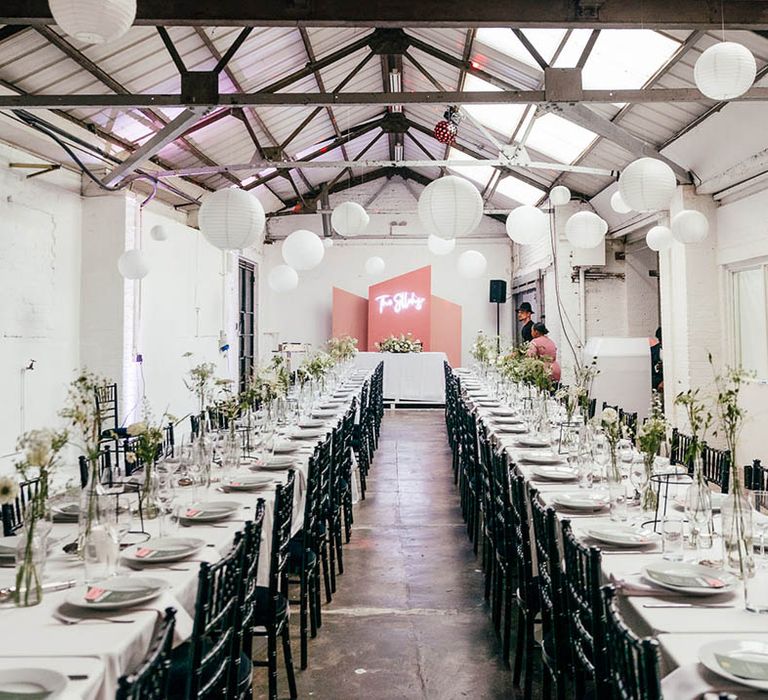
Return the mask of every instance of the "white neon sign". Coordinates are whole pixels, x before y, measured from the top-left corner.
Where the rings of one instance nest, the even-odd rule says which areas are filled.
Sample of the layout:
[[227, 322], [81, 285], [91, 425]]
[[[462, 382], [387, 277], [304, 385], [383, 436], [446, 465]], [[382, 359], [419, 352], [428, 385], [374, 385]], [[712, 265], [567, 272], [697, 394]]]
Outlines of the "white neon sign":
[[391, 307], [394, 312], [398, 314], [412, 308], [418, 311], [421, 310], [425, 302], [425, 298], [417, 296], [414, 292], [399, 292], [393, 295], [387, 294], [377, 296], [375, 299], [378, 303], [379, 313], [383, 314], [386, 309]]

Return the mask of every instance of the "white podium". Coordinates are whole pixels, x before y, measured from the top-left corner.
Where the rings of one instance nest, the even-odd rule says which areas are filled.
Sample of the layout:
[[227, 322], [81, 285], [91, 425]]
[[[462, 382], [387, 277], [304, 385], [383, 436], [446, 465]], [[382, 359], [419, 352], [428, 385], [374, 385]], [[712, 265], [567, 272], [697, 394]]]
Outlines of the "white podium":
[[358, 352], [355, 359], [355, 366], [362, 369], [373, 368], [380, 362], [384, 361], [384, 398], [397, 400], [419, 401], [427, 403], [445, 403], [444, 364], [447, 359], [446, 353], [440, 352], [404, 353], [372, 352]]

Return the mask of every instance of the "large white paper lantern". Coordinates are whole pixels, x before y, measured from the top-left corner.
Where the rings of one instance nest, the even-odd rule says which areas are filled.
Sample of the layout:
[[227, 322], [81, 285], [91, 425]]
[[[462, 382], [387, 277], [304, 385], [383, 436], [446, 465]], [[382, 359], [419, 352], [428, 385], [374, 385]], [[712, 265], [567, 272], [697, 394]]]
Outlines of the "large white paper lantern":
[[282, 257], [286, 264], [296, 270], [309, 270], [319, 265], [325, 255], [325, 248], [321, 239], [314, 233], [307, 230], [300, 229], [291, 233], [285, 240], [282, 247]]
[[528, 245], [549, 237], [549, 222], [546, 214], [538, 208], [528, 205], [523, 205], [512, 210], [508, 215], [506, 221], [506, 231], [510, 239], [521, 245]]
[[485, 273], [487, 266], [487, 261], [484, 255], [477, 251], [473, 250], [468, 250], [460, 255], [457, 262], [457, 268], [460, 275], [466, 279], [476, 279], [480, 277]]
[[571, 192], [566, 186], [559, 185], [550, 190], [549, 197], [550, 203], [554, 206], [561, 206], [567, 204], [571, 198]]
[[427, 243], [429, 251], [435, 255], [448, 255], [455, 249], [456, 243], [456, 239], [445, 239], [430, 233]]
[[756, 76], [756, 62], [754, 57], [748, 49], [742, 45], [734, 42], [723, 42], [714, 45], [705, 50], [696, 61], [694, 68], [694, 80], [698, 88], [705, 96], [715, 100], [729, 100], [744, 94], [754, 83]]
[[376, 276], [381, 274], [384, 272], [386, 265], [384, 260], [378, 256], [368, 257], [365, 263], [365, 272], [370, 276]]
[[271, 270], [268, 276], [268, 284], [271, 289], [277, 292], [285, 292], [293, 290], [298, 286], [299, 280], [297, 272], [292, 268], [287, 265], [278, 265]]
[[160, 242], [166, 241], [168, 237], [167, 229], [163, 226], [158, 224], [154, 226], [150, 229], [150, 235], [153, 240]]
[[669, 227], [663, 226], [654, 226], [646, 233], [646, 243], [649, 248], [654, 251], [661, 251], [669, 249], [672, 245], [674, 241], [673, 234]]
[[590, 211], [584, 211], [573, 214], [567, 221], [565, 227], [565, 233], [568, 240], [574, 248], [586, 249], [593, 248], [600, 244], [604, 237], [608, 229], [607, 223], [595, 213]]
[[455, 176], [445, 176], [432, 182], [424, 189], [419, 198], [418, 207], [419, 218], [426, 229], [431, 233], [447, 239], [469, 234], [479, 225], [483, 214], [483, 201], [477, 188], [465, 179]]
[[113, 41], [124, 35], [130, 28], [135, 20], [137, 4], [135, 0], [49, 0], [49, 7], [52, 15], [57, 24], [67, 35], [81, 42], [99, 44]]
[[369, 222], [369, 217], [366, 211], [360, 204], [353, 202], [343, 202], [335, 207], [331, 215], [331, 223], [334, 229], [342, 236], [356, 236], [362, 233], [366, 228]]
[[671, 219], [671, 228], [674, 238], [685, 244], [692, 244], [701, 242], [706, 239], [709, 231], [709, 224], [705, 215], [698, 211], [694, 210], [682, 210]]
[[614, 212], [621, 214], [626, 214], [631, 212], [632, 208], [628, 206], [622, 197], [620, 191], [616, 191], [611, 197], [610, 202], [611, 207]]
[[625, 204], [633, 210], [641, 212], [667, 209], [677, 186], [675, 175], [670, 166], [658, 159], [644, 157], [630, 163], [621, 173], [619, 179], [620, 195]]
[[327, 237], [323, 239], [323, 244], [326, 249], [333, 247], [334, 243], [334, 241], [330, 238]]
[[144, 278], [148, 274], [150, 267], [147, 259], [142, 250], [135, 249], [124, 252], [119, 258], [117, 264], [120, 274], [125, 278], [131, 280], [136, 280]]
[[266, 218], [262, 205], [256, 197], [243, 190], [234, 188], [227, 188], [207, 194], [202, 202], [198, 216], [199, 227], [207, 241], [212, 245], [222, 250], [240, 250], [262, 242]]

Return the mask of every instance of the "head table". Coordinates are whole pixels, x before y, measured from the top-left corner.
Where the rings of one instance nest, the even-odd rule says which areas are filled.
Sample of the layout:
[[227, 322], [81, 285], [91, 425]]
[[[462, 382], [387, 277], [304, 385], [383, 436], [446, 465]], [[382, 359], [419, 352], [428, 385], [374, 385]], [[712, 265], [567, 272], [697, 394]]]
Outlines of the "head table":
[[394, 353], [390, 352], [358, 352], [355, 357], [355, 367], [371, 370], [384, 361], [384, 397], [388, 399], [443, 403], [445, 399], [444, 363], [447, 359], [445, 352]]
[[[237, 501], [241, 507], [230, 519], [213, 523], [197, 523], [179, 528], [176, 534], [203, 539], [207, 545], [192, 558], [165, 565], [149, 565], [139, 570], [128, 568], [122, 560], [117, 571], [122, 575], [133, 573], [160, 578], [167, 583], [167, 590], [157, 598], [140, 606], [121, 610], [81, 613], [64, 602], [72, 590], [46, 592], [41, 603], [35, 607], [18, 608], [12, 603], [0, 604], [0, 624], [5, 632], [0, 637], [0, 668], [43, 667], [61, 671], [71, 678], [65, 697], [106, 700], [114, 698], [118, 678], [133, 667], [146, 653], [155, 625], [168, 606], [177, 609], [174, 644], [179, 644], [191, 636], [200, 561], [215, 562], [230, 547], [236, 532], [242, 530], [246, 521], [253, 518], [258, 498], [264, 499], [265, 506], [258, 574], [258, 584], [268, 586], [275, 485], [287, 479], [287, 469], [281, 472], [270, 471], [276, 476], [274, 482], [265, 488], [250, 492], [229, 491], [224, 497], [215, 483], [209, 498]], [[77, 538], [77, 524], [55, 523], [50, 537], [60, 543], [50, 552], [46, 562], [44, 583], [72, 581], [84, 582], [84, 565], [76, 556], [65, 554], [60, 546]], [[304, 439], [291, 467], [296, 473], [293, 511], [292, 536], [302, 529], [309, 458], [323, 437], [312, 441]], [[349, 391], [344, 404], [335, 406], [337, 413], [326, 421], [327, 433], [336, 426], [354, 398], [358, 398], [362, 384], [372, 373], [368, 370], [354, 370], [342, 386]], [[14, 569], [0, 569], [0, 587], [14, 586]], [[144, 524], [151, 537], [159, 534], [157, 520], [147, 520]], [[76, 624], [64, 624], [62, 616], [77, 620]], [[129, 621], [125, 623], [110, 622], [114, 618]]]

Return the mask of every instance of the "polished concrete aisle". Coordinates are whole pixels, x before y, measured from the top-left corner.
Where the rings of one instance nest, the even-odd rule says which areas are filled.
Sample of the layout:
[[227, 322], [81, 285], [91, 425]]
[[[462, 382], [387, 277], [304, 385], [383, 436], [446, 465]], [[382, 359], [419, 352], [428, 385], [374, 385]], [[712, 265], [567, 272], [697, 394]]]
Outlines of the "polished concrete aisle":
[[[483, 601], [483, 578], [466, 535], [451, 474], [451, 456], [446, 437], [442, 410], [399, 411], [386, 413], [366, 499], [356, 507], [352, 542], [344, 548], [345, 571], [331, 605], [323, 607], [323, 629], [310, 646], [310, 669], [297, 672], [300, 698], [332, 699], [411, 699], [450, 700], [454, 698], [506, 698], [514, 696], [509, 669], [501, 662], [498, 644]], [[283, 681], [280, 696], [288, 695]], [[293, 648], [298, 652], [297, 634]]]

